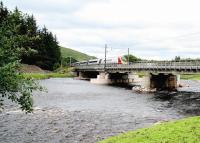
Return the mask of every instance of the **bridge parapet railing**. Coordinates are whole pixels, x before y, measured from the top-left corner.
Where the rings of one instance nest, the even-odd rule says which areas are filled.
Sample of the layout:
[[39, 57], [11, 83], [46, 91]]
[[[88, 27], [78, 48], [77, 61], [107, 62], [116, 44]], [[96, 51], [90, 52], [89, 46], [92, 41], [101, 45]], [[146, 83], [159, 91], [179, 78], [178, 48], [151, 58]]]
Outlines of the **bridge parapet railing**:
[[154, 62], [143, 62], [131, 63], [130, 65], [131, 67], [142, 68], [147, 68], [145, 69], [152, 68], [163, 68], [167, 69], [180, 68], [189, 68], [189, 67], [193, 68], [195, 67], [199, 68], [200, 66], [200, 61], [198, 60], [196, 61], [160, 61], [156, 62], [158, 61]]
[[[106, 69], [133, 69], [152, 70], [184, 70], [193, 69], [200, 70], [200, 60], [188, 60], [184, 61], [143, 61], [126, 64], [108, 63], [106, 65]], [[103, 64], [93, 64], [89, 65], [80, 65], [75, 68], [82, 69], [99, 69], [103, 70], [105, 67], [105, 65]]]

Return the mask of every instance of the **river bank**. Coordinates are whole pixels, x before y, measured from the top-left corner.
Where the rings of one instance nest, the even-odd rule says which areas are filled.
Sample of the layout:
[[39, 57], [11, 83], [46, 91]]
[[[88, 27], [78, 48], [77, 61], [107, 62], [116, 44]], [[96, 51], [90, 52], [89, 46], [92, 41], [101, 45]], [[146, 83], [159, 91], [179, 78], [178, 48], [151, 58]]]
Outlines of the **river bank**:
[[181, 77], [181, 79], [186, 80], [200, 80], [200, 74], [182, 74]]
[[23, 64], [21, 68], [21, 72], [23, 73], [24, 77], [29, 78], [37, 79], [39, 80], [43, 79], [56, 78], [69, 78], [74, 77], [73, 70], [73, 68], [69, 67], [63, 67], [59, 68], [54, 71], [49, 71], [41, 69], [41, 68], [34, 65], [29, 65]]
[[[22, 64], [21, 70], [24, 74], [24, 76], [28, 78], [41, 79], [58, 78], [67, 78], [74, 77], [74, 76], [73, 72], [72, 74], [73, 68], [68, 67], [64, 67], [58, 68], [58, 69], [54, 71], [50, 71], [44, 70], [34, 65], [32, 65]], [[200, 80], [200, 74], [182, 74], [181, 73], [180, 78], [183, 80]], [[143, 72], [139, 72], [137, 73], [140, 78], [141, 78], [147, 73]]]
[[66, 73], [50, 72], [52, 73], [24, 73], [23, 75], [27, 78], [31, 78], [41, 80], [42, 79], [57, 78], [71, 78], [75, 76], [71, 73], [70, 72]]
[[[195, 74], [197, 73], [192, 74], [188, 74], [184, 73], [186, 74], [180, 74], [180, 78], [183, 80], [200, 80], [200, 74]], [[138, 72], [139, 77], [143, 77], [148, 73], [145, 72]]]
[[[72, 74], [72, 70], [68, 70], [67, 72], [57, 72], [59, 71], [55, 72], [39, 73], [24, 73], [24, 76], [29, 78], [40, 79], [56, 78], [67, 78], [74, 77], [73, 72]], [[200, 75], [198, 74], [183, 74], [179, 77], [183, 80], [200, 80]], [[139, 74], [139, 77], [142, 77], [145, 76], [140, 73]]]
[[130, 132], [114, 137], [112, 137], [101, 142], [99, 143], [130, 143], [134, 142], [139, 143], [162, 143], [160, 142], [169, 143], [199, 143], [200, 141], [200, 115], [196, 117], [188, 118], [176, 121], [164, 123], [158, 123], [153, 126], [149, 128], [140, 129], [135, 131]]

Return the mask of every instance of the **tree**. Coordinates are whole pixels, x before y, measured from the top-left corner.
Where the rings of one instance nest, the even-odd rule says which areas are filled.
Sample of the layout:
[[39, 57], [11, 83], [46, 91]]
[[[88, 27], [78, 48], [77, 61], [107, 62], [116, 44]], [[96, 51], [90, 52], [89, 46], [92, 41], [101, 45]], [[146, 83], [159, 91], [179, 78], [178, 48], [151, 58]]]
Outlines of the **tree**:
[[7, 8], [4, 7], [3, 2], [0, 2], [0, 24], [4, 21], [5, 17], [6, 19], [8, 15], [8, 11]]
[[123, 58], [124, 58], [127, 63], [129, 58], [129, 62], [134, 62], [141, 61], [141, 59], [136, 57], [136, 56], [130, 54], [128, 58], [128, 55], [124, 55]]
[[175, 61], [180, 61], [181, 60], [180, 56], [176, 56], [175, 59]]
[[[0, 29], [0, 107], [3, 107], [3, 103], [5, 99], [6, 98], [10, 100], [19, 104], [22, 110], [24, 110], [27, 112], [32, 112], [33, 103], [32, 96], [32, 92], [35, 90], [42, 90], [41, 86], [39, 86], [36, 82], [31, 79], [26, 79], [20, 71], [20, 58], [23, 52], [22, 53], [24, 47], [22, 47], [23, 43], [25, 43], [30, 40], [27, 36], [25, 39], [24, 35], [17, 34], [21, 23], [19, 21], [18, 25], [17, 22], [13, 24], [13, 21], [17, 21], [20, 20], [20, 15], [21, 14], [16, 11], [16, 15], [12, 15], [11, 13], [8, 13], [7, 18], [6, 18], [1, 22]], [[2, 13], [1, 12], [0, 10], [0, 16]]]
[[75, 58], [71, 57], [63, 57], [62, 56], [61, 61], [62, 66], [66, 66], [66, 67], [71, 65], [69, 64], [72, 64], [76, 62], [78, 62]]
[[38, 53], [35, 57], [36, 60], [35, 65], [37, 65], [43, 68], [43, 69], [52, 70], [53, 70], [59, 67], [59, 65], [61, 58], [61, 54], [60, 49], [58, 45], [58, 43], [55, 36], [50, 32], [49, 33], [46, 27], [43, 28], [43, 29], [39, 31], [39, 36], [40, 40], [38, 42]]
[[[22, 63], [34, 65], [36, 65], [44, 69], [49, 70], [53, 70], [59, 67], [60, 66], [61, 56], [60, 50], [57, 39], [56, 38], [52, 33], [48, 31], [46, 27], [39, 29], [38, 28], [36, 21], [33, 15], [30, 15], [24, 14], [20, 11], [19, 11], [17, 7], [15, 9], [12, 13], [12, 11], [8, 12], [8, 10], [4, 7], [2, 1], [0, 4], [0, 14], [1, 18], [0, 20], [0, 24], [2, 23], [9, 25], [7, 28], [8, 31], [12, 32], [13, 35], [24, 40], [16, 40], [17, 45], [21, 52], [20, 58]], [[15, 48], [17, 47], [12, 47]]]

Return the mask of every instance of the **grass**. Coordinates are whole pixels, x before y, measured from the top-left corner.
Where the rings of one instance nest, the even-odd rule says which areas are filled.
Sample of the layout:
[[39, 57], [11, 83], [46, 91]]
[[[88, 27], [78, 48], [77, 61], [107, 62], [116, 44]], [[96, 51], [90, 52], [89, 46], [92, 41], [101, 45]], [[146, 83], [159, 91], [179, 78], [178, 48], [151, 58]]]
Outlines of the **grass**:
[[181, 79], [188, 80], [200, 80], [200, 74], [182, 74], [181, 77]]
[[73, 73], [72, 75], [73, 68], [70, 68], [66, 67], [64, 68], [60, 68], [55, 71], [56, 72], [46, 73], [26, 73], [22, 74], [27, 78], [40, 79], [56, 78], [61, 78], [74, 77]]
[[[200, 74], [181, 74], [180, 77], [181, 79], [186, 80], [200, 80]], [[138, 72], [139, 77], [141, 77], [141, 78], [145, 76], [147, 74], [144, 72]]]
[[144, 77], [147, 73], [145, 72], [139, 72], [137, 73], [140, 78]]
[[96, 57], [90, 56], [89, 55], [76, 51], [69, 48], [60, 47], [61, 49], [61, 56], [65, 58], [67, 58], [71, 56], [72, 57], [78, 61], [88, 60]]
[[26, 78], [41, 79], [56, 78], [62, 78], [73, 77], [73, 75], [68, 73], [24, 73], [24, 75]]
[[100, 142], [101, 143], [200, 143], [200, 116], [196, 117], [193, 117], [176, 121], [163, 123], [155, 125], [153, 127], [141, 129], [134, 131], [129, 132], [115, 137], [112, 137]]
[[22, 69], [21, 72], [23, 72], [24, 77], [28, 78], [39, 79], [57, 78], [61, 78], [74, 77], [73, 73], [74, 69], [73, 67], [61, 67], [54, 71], [54, 72], [42, 70], [42, 69], [34, 65], [22, 65]]

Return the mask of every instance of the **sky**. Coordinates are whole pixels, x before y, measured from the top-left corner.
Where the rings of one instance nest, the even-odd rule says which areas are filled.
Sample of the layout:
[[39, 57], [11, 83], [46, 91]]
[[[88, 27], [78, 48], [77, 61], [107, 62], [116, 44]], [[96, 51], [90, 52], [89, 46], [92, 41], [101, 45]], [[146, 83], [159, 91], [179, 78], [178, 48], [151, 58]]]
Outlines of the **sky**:
[[144, 59], [167, 60], [173, 59], [176, 56], [180, 56], [184, 58], [190, 57], [195, 58], [200, 58], [200, 0], [2, 0], [5, 6], [12, 10], [17, 6], [22, 12], [34, 15], [40, 27], [45, 26], [56, 35], [60, 45], [66, 47], [74, 49], [99, 58], [104, 58], [104, 48], [106, 43], [108, 46], [108, 57], [113, 58], [127, 54], [128, 48], [129, 48], [130, 53]]

